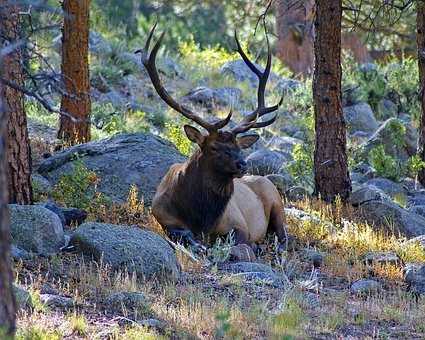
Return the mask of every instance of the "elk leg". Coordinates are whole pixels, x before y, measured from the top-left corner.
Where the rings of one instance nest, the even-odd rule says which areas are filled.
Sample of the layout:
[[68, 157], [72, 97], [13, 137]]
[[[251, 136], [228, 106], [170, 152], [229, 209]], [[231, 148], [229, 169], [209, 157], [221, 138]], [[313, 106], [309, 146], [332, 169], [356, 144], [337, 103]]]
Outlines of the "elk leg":
[[284, 245], [284, 247], [287, 247], [288, 243], [288, 237], [286, 228], [286, 224], [284, 220], [283, 209], [284, 211], [283, 204], [275, 204], [272, 208], [270, 213], [270, 217], [268, 229], [269, 232], [275, 232], [277, 236], [280, 243]]

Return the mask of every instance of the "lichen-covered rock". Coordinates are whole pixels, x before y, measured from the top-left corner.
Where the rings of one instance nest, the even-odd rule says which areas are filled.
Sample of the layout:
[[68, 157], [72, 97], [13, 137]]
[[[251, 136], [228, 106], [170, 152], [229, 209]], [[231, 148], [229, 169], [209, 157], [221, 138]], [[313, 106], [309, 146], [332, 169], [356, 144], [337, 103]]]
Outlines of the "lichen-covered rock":
[[404, 280], [408, 283], [409, 287], [408, 288], [412, 293], [417, 294], [425, 294], [425, 265], [411, 264], [407, 264], [404, 269]]
[[363, 215], [368, 222], [378, 228], [390, 233], [399, 233], [407, 237], [413, 237], [425, 234], [425, 218], [410, 212], [391, 202], [372, 200], [374, 201], [369, 201], [361, 205], [361, 210]]
[[141, 315], [145, 314], [149, 309], [149, 305], [147, 300], [144, 294], [139, 292], [118, 292], [112, 294], [105, 299], [105, 305], [111, 310], [117, 312], [123, 313], [125, 312], [133, 314], [137, 313]]
[[12, 243], [18, 247], [27, 251], [44, 256], [55, 254], [65, 245], [64, 233], [62, 223], [59, 217], [51, 211], [41, 206], [33, 205], [18, 205], [12, 204], [8, 206], [10, 214], [11, 224]]
[[164, 278], [173, 280], [179, 278], [179, 265], [174, 251], [168, 243], [161, 237], [153, 232], [141, 229], [137, 227], [123, 226], [101, 223], [84, 223], [76, 229], [71, 239], [71, 244], [75, 246], [78, 250], [87, 255], [92, 256], [98, 261], [102, 259], [104, 263], [109, 264], [114, 269], [128, 270], [130, 272], [134, 272], [140, 277], [149, 278]]
[[254, 152], [249, 155], [246, 160], [248, 167], [248, 172], [251, 174], [264, 176], [270, 174], [274, 174], [279, 173], [279, 171], [285, 162], [289, 162], [293, 157], [289, 154], [285, 154], [277, 151], [273, 151], [266, 149], [262, 149]]
[[377, 281], [370, 279], [360, 279], [352, 284], [350, 289], [353, 294], [364, 295], [370, 295], [378, 292], [382, 289], [382, 285]]
[[183, 99], [202, 106], [209, 108], [228, 106], [235, 107], [238, 103], [242, 93], [241, 89], [228, 87], [221, 88], [217, 88], [197, 87], [189, 92]]
[[392, 197], [394, 197], [398, 195], [403, 195], [407, 193], [407, 192], [403, 187], [401, 184], [397, 183], [386, 178], [374, 178], [369, 180], [364, 184], [369, 186], [373, 186], [381, 190], [388, 195]]
[[285, 171], [280, 170], [282, 171], [278, 174], [270, 174], [265, 177], [270, 180], [275, 186], [277, 188], [281, 195], [284, 195], [289, 188], [293, 185], [294, 181], [294, 180], [290, 174], [285, 172]]
[[29, 292], [23, 288], [17, 285], [13, 285], [13, 292], [15, 296], [16, 304], [18, 308], [19, 309], [23, 309], [32, 308], [33, 304], [31, 296]]
[[346, 107], [343, 108], [344, 116], [347, 123], [348, 131], [351, 133], [358, 131], [361, 131], [372, 134], [377, 130], [379, 126], [376, 120], [372, 110], [368, 103], [360, 103], [355, 105]]
[[363, 204], [364, 203], [375, 200], [380, 201], [391, 201], [390, 197], [386, 195], [383, 191], [374, 186], [370, 185], [365, 185], [356, 190], [354, 190], [350, 196], [350, 200], [349, 198], [350, 203], [354, 206], [359, 206]]
[[122, 202], [126, 200], [130, 187], [136, 185], [145, 199], [145, 203], [150, 203], [160, 181], [172, 164], [182, 162], [186, 160], [171, 143], [151, 134], [139, 133], [135, 134], [125, 134], [117, 135], [107, 139], [74, 146], [54, 155], [43, 162], [38, 171], [52, 182], [56, 184], [63, 174], [71, 173], [77, 159], [82, 162], [99, 176], [100, 180], [98, 190], [116, 202]]

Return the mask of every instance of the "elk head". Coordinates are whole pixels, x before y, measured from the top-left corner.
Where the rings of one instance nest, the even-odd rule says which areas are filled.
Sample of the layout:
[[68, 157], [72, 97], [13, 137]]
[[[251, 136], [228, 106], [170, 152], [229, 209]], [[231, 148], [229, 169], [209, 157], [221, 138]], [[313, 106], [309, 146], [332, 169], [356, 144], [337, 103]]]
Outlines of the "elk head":
[[206, 168], [214, 170], [215, 173], [220, 174], [226, 177], [240, 177], [244, 175], [246, 171], [246, 165], [241, 150], [249, 147], [257, 141], [259, 137], [257, 134], [239, 135], [253, 129], [265, 127], [273, 123], [277, 119], [277, 114], [270, 118], [259, 122], [260, 117], [273, 112], [277, 110], [283, 99], [276, 105], [270, 107], [266, 107], [265, 102], [265, 91], [267, 82], [271, 68], [271, 52], [268, 37], [266, 32], [266, 39], [268, 48], [267, 63], [263, 72], [253, 63], [249, 59], [243, 50], [235, 33], [235, 38], [238, 52], [249, 69], [257, 75], [259, 81], [257, 95], [257, 108], [245, 116], [241, 122], [231, 129], [224, 129], [229, 122], [232, 116], [232, 111], [223, 119], [218, 120], [214, 122], [209, 122], [193, 112], [188, 108], [172, 98], [162, 84], [156, 66], [156, 57], [165, 33], [163, 32], [149, 54], [149, 48], [156, 27], [156, 23], [151, 30], [144, 48], [134, 53], [141, 53], [141, 60], [147, 71], [154, 87], [159, 96], [172, 108], [205, 129], [204, 133], [192, 126], [188, 125], [184, 125], [184, 130], [188, 138], [199, 146]]

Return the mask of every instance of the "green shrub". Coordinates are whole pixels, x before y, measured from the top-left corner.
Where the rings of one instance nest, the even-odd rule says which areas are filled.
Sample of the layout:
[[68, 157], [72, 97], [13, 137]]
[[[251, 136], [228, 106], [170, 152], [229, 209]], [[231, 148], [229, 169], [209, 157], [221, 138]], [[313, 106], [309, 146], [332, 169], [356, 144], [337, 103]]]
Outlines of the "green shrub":
[[188, 156], [193, 150], [193, 145], [186, 136], [182, 130], [181, 126], [178, 125], [173, 123], [165, 123], [166, 132], [165, 133], [165, 138], [172, 142], [180, 152], [184, 155]]
[[403, 174], [403, 170], [400, 164], [391, 156], [386, 153], [383, 145], [380, 145], [370, 150], [369, 155], [369, 162], [375, 170], [379, 176], [387, 178], [393, 180], [398, 181]]
[[297, 144], [294, 148], [292, 154], [294, 161], [289, 165], [288, 169], [290, 173], [298, 184], [303, 186], [312, 187], [314, 186], [313, 177], [313, 169], [314, 165], [313, 156], [313, 152], [312, 147], [310, 147], [306, 144]]
[[62, 175], [52, 191], [52, 196], [55, 201], [67, 207], [74, 207], [90, 211], [90, 209], [95, 209], [100, 204], [106, 204], [107, 202], [106, 197], [98, 192], [96, 190], [99, 179], [95, 172], [92, 171], [87, 168], [82, 161], [76, 160], [74, 163], [72, 173]]
[[406, 128], [404, 124], [399, 120], [398, 119], [394, 119], [389, 122], [388, 126], [388, 130], [390, 133], [389, 139], [397, 146], [400, 147], [404, 147], [405, 143]]

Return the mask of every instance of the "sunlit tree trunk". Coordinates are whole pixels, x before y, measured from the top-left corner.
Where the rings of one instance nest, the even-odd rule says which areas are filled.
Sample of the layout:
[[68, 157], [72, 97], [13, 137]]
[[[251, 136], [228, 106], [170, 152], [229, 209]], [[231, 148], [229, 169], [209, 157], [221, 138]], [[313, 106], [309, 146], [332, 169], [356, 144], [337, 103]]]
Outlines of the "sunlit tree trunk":
[[351, 191], [351, 184], [348, 169], [346, 149], [346, 127], [342, 109], [341, 96], [341, 28], [342, 6], [341, 0], [331, 0], [323, 1], [317, 0], [316, 5], [315, 28], [315, 66], [313, 82], [313, 89], [315, 120], [315, 132], [316, 130], [314, 161], [315, 193], [327, 201], [333, 201], [338, 194], [343, 200], [348, 198]]
[[86, 142], [90, 140], [90, 114], [91, 110], [90, 87], [88, 57], [89, 21], [89, 14], [90, 0], [63, 0], [64, 19], [62, 45], [62, 72], [65, 84], [66, 94], [62, 96], [61, 106], [61, 110], [75, 118], [75, 122], [66, 115], [61, 115], [58, 137], [62, 139], [68, 144], [76, 144]]
[[[0, 94], [3, 99], [4, 108], [7, 112], [8, 121], [7, 124], [8, 137], [7, 152], [7, 161], [8, 167], [7, 178], [9, 197], [10, 203], [28, 204], [32, 204], [31, 175], [31, 157], [26, 115], [24, 108], [24, 95], [19, 91], [13, 89], [7, 86], [0, 86]], [[17, 6], [13, 5], [14, 1], [6, 1], [0, 0], [0, 41], [2, 46], [12, 46], [18, 43], [20, 35], [19, 32], [19, 11]], [[22, 52], [20, 47], [16, 46], [11, 52], [6, 54], [2, 61], [1, 77], [22, 87], [24, 84], [24, 80], [22, 64]]]
[[[421, 113], [420, 127], [419, 131], [418, 152], [419, 156], [425, 161], [425, 1], [417, 1], [417, 50], [418, 58], [419, 78]], [[419, 182], [423, 185], [425, 185], [425, 168], [419, 172], [418, 176]]]
[[[8, 113], [9, 111], [4, 88], [0, 86], [0, 182], [0, 338], [8, 337], [13, 337], [15, 330], [15, 302], [12, 288], [13, 276], [11, 268], [10, 251], [10, 240], [11, 240], [7, 208], [8, 196], [8, 190], [4, 189], [8, 187], [7, 175], [6, 177], [7, 167], [7, 162], [6, 157], [8, 153], [8, 148], [6, 144], [8, 133]], [[1, 33], [0, 42], [0, 52], [4, 52], [10, 44], [3, 38], [5, 33], [5, 25], [9, 23], [10, 18], [13, 14], [14, 7], [11, 7], [8, 1], [0, 0], [0, 29]], [[0, 58], [0, 72], [3, 76], [5, 70], [10, 64], [6, 62], [10, 59], [10, 55], [4, 58]]]
[[277, 54], [279, 58], [290, 70], [296, 74], [308, 75], [312, 72], [314, 60], [313, 45], [313, 14], [314, 0], [301, 1], [285, 0], [276, 0], [275, 4], [276, 8], [276, 25], [278, 37], [277, 48]]

